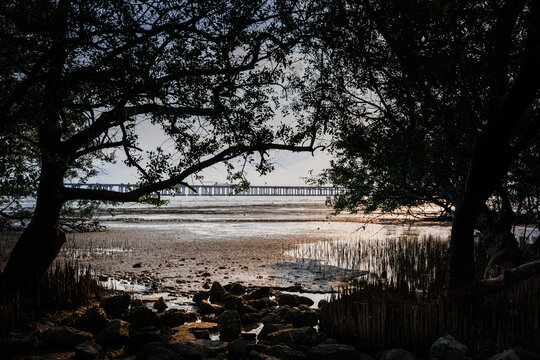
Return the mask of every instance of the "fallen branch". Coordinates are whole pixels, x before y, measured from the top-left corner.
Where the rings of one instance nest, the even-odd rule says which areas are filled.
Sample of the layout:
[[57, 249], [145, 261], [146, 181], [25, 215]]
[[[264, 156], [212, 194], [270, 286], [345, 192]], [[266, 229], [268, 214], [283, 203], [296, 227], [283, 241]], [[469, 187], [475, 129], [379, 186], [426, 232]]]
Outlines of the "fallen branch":
[[540, 260], [536, 260], [519, 266], [513, 269], [504, 271], [503, 275], [490, 279], [480, 280], [478, 284], [479, 294], [483, 296], [501, 291], [509, 288], [521, 281], [532, 277], [536, 275], [540, 275]]

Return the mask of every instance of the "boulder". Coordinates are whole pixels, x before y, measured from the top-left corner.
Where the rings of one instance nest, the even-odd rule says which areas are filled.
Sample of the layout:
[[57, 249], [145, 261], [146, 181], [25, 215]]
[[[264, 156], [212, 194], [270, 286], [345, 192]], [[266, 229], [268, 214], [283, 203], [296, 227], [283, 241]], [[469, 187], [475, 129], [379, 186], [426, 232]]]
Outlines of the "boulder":
[[83, 331], [89, 332], [95, 335], [101, 330], [103, 329], [109, 320], [103, 308], [95, 306], [89, 309], [74, 322], [73, 327]]
[[381, 355], [380, 360], [419, 360], [415, 355], [405, 350], [401, 349], [392, 349], [386, 351]]
[[313, 309], [300, 310], [296, 308], [294, 308], [284, 316], [284, 320], [293, 324], [294, 327], [314, 326], [318, 324], [319, 316], [318, 312]]
[[305, 296], [297, 296], [297, 300], [299, 304], [306, 305], [309, 307], [313, 305], [314, 305], [314, 301], [310, 298]]
[[257, 310], [269, 309], [275, 306], [276, 306], [280, 305], [275, 301], [268, 298], [263, 298], [259, 299], [256, 299], [247, 301], [246, 304], [256, 309]]
[[261, 287], [259, 288], [247, 295], [247, 298], [250, 300], [260, 299], [265, 298], [269, 298], [271, 289], [270, 287]]
[[311, 348], [308, 353], [309, 359], [318, 360], [352, 360], [359, 359], [364, 360], [373, 359], [366, 354], [360, 354], [358, 350], [354, 347], [348, 345], [340, 344], [331, 344], [328, 343], [324, 344], [320, 344]]
[[194, 336], [197, 339], [210, 339], [210, 334], [208, 330], [209, 329], [198, 329], [194, 328], [196, 329], [191, 329], [190, 331]]
[[268, 355], [263, 354], [255, 351], [250, 351], [250, 352], [248, 355], [248, 359], [251, 360], [279, 360], [278, 358]]
[[119, 319], [115, 319], [108, 322], [104, 329], [98, 334], [97, 339], [99, 343], [110, 346], [122, 345], [122, 344], [126, 343], [129, 338], [130, 330], [130, 324], [127, 322]]
[[75, 353], [73, 359], [78, 360], [98, 360], [103, 359], [103, 350], [101, 346], [91, 341], [85, 341], [75, 346], [74, 351]]
[[126, 353], [134, 353], [140, 350], [145, 344], [157, 342], [161, 342], [165, 341], [165, 337], [159, 332], [157, 328], [153, 327], [147, 327], [137, 331], [131, 331], [129, 339], [126, 343], [124, 349]]
[[210, 292], [206, 291], [200, 291], [196, 293], [195, 293], [193, 297], [193, 301], [195, 304], [199, 304], [202, 300], [208, 300], [208, 299], [210, 296]]
[[249, 353], [248, 348], [248, 346], [249, 342], [245, 340], [241, 339], [237, 339], [228, 343], [228, 347], [227, 347], [229, 355], [230, 355], [234, 358], [245, 358], [245, 356]]
[[247, 324], [258, 323], [262, 321], [262, 316], [257, 313], [245, 313], [243, 314], [242, 315], [242, 322], [243, 324]]
[[155, 342], [153, 343], [149, 343], [143, 346], [141, 350], [137, 353], [136, 358], [138, 360], [184, 360], [184, 357], [179, 354], [171, 348], [170, 344], [165, 342]]
[[262, 354], [272, 356], [279, 359], [286, 360], [306, 360], [309, 358], [304, 353], [284, 345], [274, 345], [262, 351]]
[[286, 323], [275, 324], [273, 323], [269, 323], [264, 325], [259, 334], [257, 338], [260, 341], [265, 339], [267, 335], [282, 330], [289, 329], [293, 327], [292, 324]]
[[268, 314], [262, 318], [262, 323], [266, 325], [267, 324], [276, 324], [282, 322], [282, 319], [278, 314], [274, 313], [270, 313]]
[[211, 304], [207, 301], [206, 300], [202, 300], [198, 305], [200, 314], [203, 315], [214, 313], [218, 312], [217, 311], [217, 307]]
[[223, 302], [224, 298], [227, 293], [225, 289], [223, 287], [219, 282], [215, 281], [215, 283], [214, 281], [210, 290], [210, 296], [209, 298], [211, 303], [219, 302]]
[[456, 360], [465, 359], [468, 351], [468, 347], [460, 343], [451, 336], [448, 335], [443, 337], [438, 338], [433, 344], [430, 349], [429, 354], [431, 360]]
[[284, 294], [282, 293], [276, 297], [276, 299], [279, 305], [287, 305], [293, 307], [297, 306], [300, 304], [296, 295], [290, 294]]
[[72, 347], [83, 342], [88, 340], [92, 340], [93, 336], [91, 333], [78, 330], [74, 328], [66, 326], [60, 326], [51, 328], [44, 332], [42, 338], [44, 342], [50, 345], [57, 346], [68, 347]]
[[105, 311], [108, 316], [112, 318], [117, 318], [121, 316], [129, 307], [131, 298], [130, 295], [125, 293], [120, 295], [110, 297], [105, 299], [101, 301], [100, 305]]
[[163, 312], [168, 306], [165, 301], [163, 297], [161, 297], [153, 304], [153, 308], [157, 310], [159, 312]]
[[488, 360], [521, 360], [517, 353], [513, 350], [507, 350], [503, 352], [495, 355], [489, 358]]
[[154, 326], [158, 325], [159, 321], [158, 315], [151, 310], [145, 307], [136, 307], [130, 309], [125, 318], [125, 320], [129, 322], [133, 328], [137, 329], [142, 328], [148, 326]]
[[243, 300], [240, 296], [233, 295], [231, 294], [227, 294], [223, 299], [224, 308], [228, 310], [235, 310], [239, 312], [240, 313], [242, 313], [242, 310], [245, 304]]
[[274, 346], [278, 344], [285, 345], [290, 347], [294, 347], [298, 345], [306, 345], [311, 346], [315, 345], [321, 341], [319, 336], [317, 336], [315, 329], [312, 327], [305, 327], [301, 328], [296, 328], [281, 330], [268, 334], [264, 339]]
[[215, 350], [207, 346], [202, 343], [195, 341], [182, 341], [180, 342], [174, 342], [170, 343], [172, 349], [183, 357], [188, 360], [196, 360], [204, 358], [211, 358], [216, 357], [217, 353]]
[[240, 316], [238, 312], [234, 310], [226, 310], [219, 316], [218, 321], [218, 328], [220, 335], [220, 339], [223, 341], [230, 341], [238, 338], [241, 332], [242, 328], [241, 320]]
[[174, 327], [181, 325], [185, 323], [187, 317], [185, 311], [180, 310], [176, 309], [169, 309], [159, 317], [159, 323], [161, 326]]
[[231, 283], [233, 284], [229, 284], [229, 288], [225, 287], [226, 290], [230, 293], [236, 295], [244, 295], [246, 292], [246, 287], [243, 285], [239, 283]]

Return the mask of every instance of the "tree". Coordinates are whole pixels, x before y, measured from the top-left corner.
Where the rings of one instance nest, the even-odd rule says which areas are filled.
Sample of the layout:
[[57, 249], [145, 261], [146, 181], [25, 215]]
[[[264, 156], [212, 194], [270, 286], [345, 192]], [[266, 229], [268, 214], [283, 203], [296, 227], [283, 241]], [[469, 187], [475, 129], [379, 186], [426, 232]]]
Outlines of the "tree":
[[[279, 102], [279, 88], [295, 73], [289, 69], [290, 55], [301, 31], [294, 25], [303, 21], [300, 4], [293, 1], [182, 0], [160, 1], [142, 0], [136, 1], [28, 0], [3, 2], [0, 6], [0, 109], [0, 145], [2, 152], [0, 163], [0, 191], [11, 199], [23, 196], [35, 196], [36, 204], [32, 218], [17, 242], [3, 271], [3, 278], [31, 278], [44, 272], [55, 258], [66, 238], [59, 226], [59, 215], [68, 201], [85, 200], [125, 202], [144, 200], [158, 202], [160, 190], [174, 187], [205, 168], [241, 156], [248, 162], [256, 161], [259, 172], [272, 170], [266, 156], [269, 150], [313, 151], [315, 132], [308, 124], [298, 124], [298, 128], [272, 121]], [[96, 172], [96, 163], [115, 161], [115, 149], [124, 152], [126, 165], [136, 167], [142, 178], [139, 186], [124, 194], [100, 189], [64, 188], [64, 181], [85, 179]], [[137, 146], [137, 127], [142, 122], [149, 122], [174, 141], [174, 152], [158, 148], [144, 154]]]
[[[400, 1], [344, 0], [328, 3], [314, 29], [318, 36], [307, 50], [311, 64], [308, 82], [298, 83], [302, 95], [296, 107], [309, 113], [314, 121], [324, 121], [334, 134], [331, 147], [337, 158], [322, 179], [348, 188], [349, 192], [333, 200], [336, 210], [351, 209], [391, 211], [400, 207], [435, 204], [442, 208], [444, 214], [453, 216], [450, 244], [449, 289], [454, 295], [475, 288], [474, 231], [484, 218], [490, 220], [489, 233], [508, 232], [512, 223], [520, 217], [539, 224], [538, 187], [540, 104], [540, 5], [534, 1], [482, 1], [478, 2], [438, 1]], [[537, 272], [539, 264], [534, 262], [533, 267]]]

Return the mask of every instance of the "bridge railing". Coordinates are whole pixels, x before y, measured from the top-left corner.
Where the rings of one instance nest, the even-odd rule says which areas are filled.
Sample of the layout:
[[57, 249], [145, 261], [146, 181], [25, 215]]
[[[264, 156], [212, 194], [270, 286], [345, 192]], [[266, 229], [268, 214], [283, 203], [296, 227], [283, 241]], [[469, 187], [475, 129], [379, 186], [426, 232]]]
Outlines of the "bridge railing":
[[[161, 196], [332, 196], [346, 192], [344, 187], [322, 186], [250, 186], [249, 189], [238, 192], [237, 193], [232, 185], [192, 185], [188, 187], [184, 185], [177, 185], [173, 188], [160, 191]], [[119, 192], [127, 192], [138, 187], [132, 184], [89, 184], [67, 183], [64, 186], [72, 188], [83, 188], [100, 189]]]

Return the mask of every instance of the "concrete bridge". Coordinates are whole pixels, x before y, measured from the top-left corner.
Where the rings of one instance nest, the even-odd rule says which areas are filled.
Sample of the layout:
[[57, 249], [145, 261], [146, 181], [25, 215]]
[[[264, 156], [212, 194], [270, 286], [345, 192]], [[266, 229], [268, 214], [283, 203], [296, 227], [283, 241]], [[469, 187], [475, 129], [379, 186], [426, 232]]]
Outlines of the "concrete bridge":
[[[339, 193], [344, 193], [346, 189], [327, 186], [252, 186], [247, 190], [236, 194], [232, 185], [190, 185], [195, 191], [183, 185], [176, 185], [175, 189], [167, 189], [160, 192], [162, 196], [169, 196], [173, 195], [178, 196], [257, 196], [333, 196]], [[136, 185], [126, 184], [86, 184], [66, 183], [64, 186], [74, 188], [93, 188], [119, 192], [126, 192], [137, 187]]]

